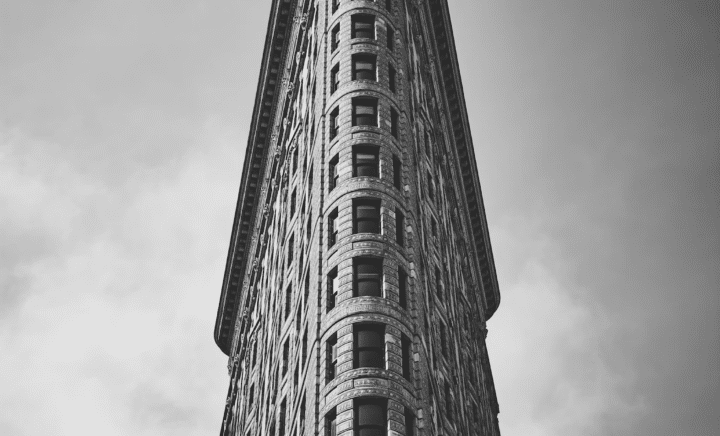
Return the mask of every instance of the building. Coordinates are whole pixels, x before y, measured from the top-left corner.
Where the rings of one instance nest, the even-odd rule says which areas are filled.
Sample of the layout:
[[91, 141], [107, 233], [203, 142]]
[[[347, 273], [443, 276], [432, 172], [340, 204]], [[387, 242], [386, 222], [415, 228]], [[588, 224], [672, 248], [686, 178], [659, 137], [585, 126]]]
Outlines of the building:
[[361, 435], [498, 435], [498, 408], [485, 342], [487, 321], [498, 307], [500, 298], [446, 0], [273, 0], [215, 331], [215, 342], [229, 357], [230, 384], [221, 435]]

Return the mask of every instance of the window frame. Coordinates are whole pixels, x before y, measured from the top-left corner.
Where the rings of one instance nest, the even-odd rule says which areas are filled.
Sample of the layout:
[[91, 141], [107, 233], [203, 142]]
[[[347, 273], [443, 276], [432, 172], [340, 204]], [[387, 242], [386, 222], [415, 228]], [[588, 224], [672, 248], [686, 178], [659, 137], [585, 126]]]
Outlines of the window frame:
[[[351, 38], [353, 39], [362, 38], [374, 40], [377, 38], [376, 25], [376, 19], [375, 15], [362, 13], [356, 13], [351, 16]], [[358, 24], [363, 24], [367, 26], [367, 30], [358, 30]], [[368, 32], [371, 36], [358, 36], [358, 32], [363, 33]]]
[[[385, 324], [360, 322], [353, 324], [353, 369], [366, 368], [386, 369], [387, 362], [385, 356], [387, 347], [386, 342], [386, 328]], [[363, 356], [363, 353], [371, 353], [370, 356], [379, 362], [379, 366], [360, 366], [360, 360], [364, 358], [367, 359], [368, 354]], [[366, 346], [360, 346], [361, 342], [373, 339], [373, 334], [380, 343]], [[363, 338], [363, 333], [371, 333]]]
[[[379, 198], [369, 197], [365, 197], [363, 198], [356, 198], [352, 200], [353, 226], [353, 234], [382, 234], [382, 203]], [[373, 216], [369, 217], [364, 216], [360, 218], [359, 213], [360, 209], [372, 210], [374, 212]], [[373, 226], [378, 231], [361, 231], [360, 227]]]
[[[352, 163], [353, 177], [373, 177], [380, 178], [380, 151], [378, 146], [366, 144], [361, 144], [352, 146]], [[357, 155], [372, 155], [374, 159], [373, 163], [359, 163], [363, 161], [359, 160]], [[360, 174], [362, 168], [364, 170], [369, 169], [368, 174]]]
[[[353, 258], [353, 274], [352, 278], [353, 282], [353, 297], [369, 296], [376, 297], [383, 297], [383, 281], [384, 283], [383, 259], [375, 257], [365, 257], [361, 256]], [[372, 294], [365, 293], [360, 296], [360, 284], [365, 282], [376, 282], [377, 286], [377, 292]], [[374, 266], [378, 269], [376, 273], [361, 273], [359, 271], [360, 267], [363, 266]], [[371, 274], [376, 274], [376, 277], [372, 277]], [[364, 276], [360, 278], [360, 274], [364, 274]]]

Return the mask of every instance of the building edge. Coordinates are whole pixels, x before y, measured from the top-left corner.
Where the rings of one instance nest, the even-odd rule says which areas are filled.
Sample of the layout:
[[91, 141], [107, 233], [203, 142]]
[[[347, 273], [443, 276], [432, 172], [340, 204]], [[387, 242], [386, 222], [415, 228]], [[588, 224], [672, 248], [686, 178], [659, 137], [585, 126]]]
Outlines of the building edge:
[[[267, 154], [272, 136], [275, 102], [281, 91], [284, 60], [287, 55], [289, 36], [297, 0], [273, 0], [271, 8], [248, 141], [244, 161], [239, 192], [214, 331], [215, 342], [226, 355], [230, 355], [236, 323], [242, 298], [241, 292], [246, 275], [248, 249], [252, 243], [251, 235], [257, 211], [257, 203], [267, 162]], [[435, 36], [435, 41], [441, 55], [439, 72], [442, 78], [448, 104], [451, 109], [454, 121], [452, 128], [460, 163], [464, 193], [469, 205], [468, 210], [474, 242], [473, 247], [482, 283], [479, 291], [484, 302], [484, 320], [489, 319], [499, 307], [500, 294], [477, 168], [448, 6], [446, 0], [428, 0], [427, 5], [430, 9]], [[276, 63], [279, 68], [272, 68]]]

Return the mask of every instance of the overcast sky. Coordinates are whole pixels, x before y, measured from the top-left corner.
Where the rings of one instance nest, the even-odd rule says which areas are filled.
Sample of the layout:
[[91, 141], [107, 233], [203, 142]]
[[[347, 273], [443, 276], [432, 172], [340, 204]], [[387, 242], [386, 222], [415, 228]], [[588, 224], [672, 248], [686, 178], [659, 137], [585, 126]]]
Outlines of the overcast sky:
[[[500, 308], [489, 324], [489, 349], [500, 405], [503, 436], [605, 435], [708, 436], [720, 434], [720, 73], [720, 26], [718, 1], [644, 0], [449, 1], [502, 297]], [[182, 0], [0, 0], [0, 435], [207, 435], [219, 431], [227, 386], [226, 358], [213, 343], [212, 334], [268, 16], [268, 1]]]

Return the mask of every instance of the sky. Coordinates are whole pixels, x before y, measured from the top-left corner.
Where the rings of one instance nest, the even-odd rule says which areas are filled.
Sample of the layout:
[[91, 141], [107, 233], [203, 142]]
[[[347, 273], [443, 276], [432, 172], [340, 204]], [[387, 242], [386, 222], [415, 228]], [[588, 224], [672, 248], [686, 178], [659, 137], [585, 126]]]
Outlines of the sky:
[[[500, 307], [489, 323], [488, 347], [500, 406], [499, 420], [503, 436], [600, 435], [707, 436], [720, 434], [720, 5], [713, 1], [647, 0], [449, 1], [502, 299]], [[218, 433], [227, 389], [227, 357], [215, 346], [212, 336], [270, 3], [246, 0], [0, 1], [0, 435], [197, 435]]]

